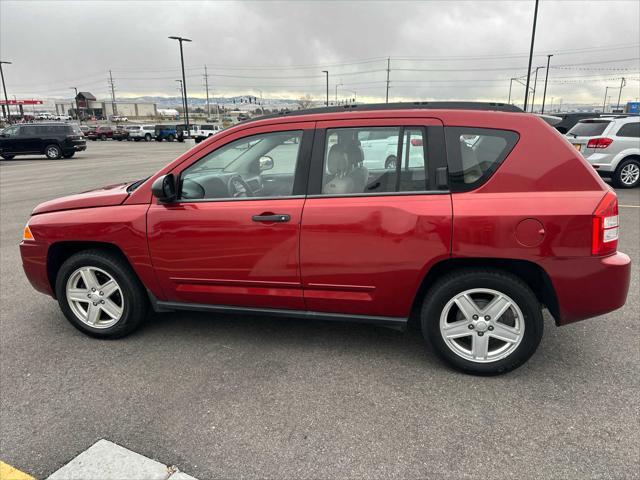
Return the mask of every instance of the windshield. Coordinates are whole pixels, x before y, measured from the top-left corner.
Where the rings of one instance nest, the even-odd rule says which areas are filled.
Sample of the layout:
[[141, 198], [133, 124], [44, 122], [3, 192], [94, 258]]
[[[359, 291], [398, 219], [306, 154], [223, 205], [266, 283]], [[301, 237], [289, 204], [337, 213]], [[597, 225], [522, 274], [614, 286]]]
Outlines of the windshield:
[[603, 120], [587, 120], [578, 122], [571, 130], [569, 130], [568, 134], [578, 137], [588, 137], [601, 135], [609, 124], [611, 121]]

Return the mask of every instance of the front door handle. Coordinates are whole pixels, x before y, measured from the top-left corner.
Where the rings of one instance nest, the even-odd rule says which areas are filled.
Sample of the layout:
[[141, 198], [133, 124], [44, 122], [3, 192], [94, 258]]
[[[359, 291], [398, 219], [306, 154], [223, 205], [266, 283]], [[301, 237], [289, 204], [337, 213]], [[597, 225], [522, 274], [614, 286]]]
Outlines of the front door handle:
[[264, 213], [266, 214], [256, 215], [252, 216], [252, 220], [255, 222], [265, 222], [269, 223], [276, 222], [286, 222], [290, 221], [290, 215], [286, 214], [280, 214]]

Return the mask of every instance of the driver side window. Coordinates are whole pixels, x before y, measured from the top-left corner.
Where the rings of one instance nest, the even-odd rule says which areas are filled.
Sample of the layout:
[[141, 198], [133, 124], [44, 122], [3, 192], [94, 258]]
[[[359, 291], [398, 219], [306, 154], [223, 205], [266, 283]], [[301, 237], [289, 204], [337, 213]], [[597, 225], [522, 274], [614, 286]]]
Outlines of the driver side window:
[[187, 168], [181, 175], [180, 190], [180, 198], [186, 201], [193, 199], [229, 199], [251, 197], [283, 197], [292, 195], [299, 151], [303, 135], [303, 131], [288, 131], [254, 135], [236, 140], [217, 149]]

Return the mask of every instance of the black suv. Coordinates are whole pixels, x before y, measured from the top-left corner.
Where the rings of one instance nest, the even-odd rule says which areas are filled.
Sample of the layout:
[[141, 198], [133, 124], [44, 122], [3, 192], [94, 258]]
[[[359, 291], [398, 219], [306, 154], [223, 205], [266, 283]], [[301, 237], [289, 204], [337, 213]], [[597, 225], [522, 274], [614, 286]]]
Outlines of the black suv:
[[61, 124], [39, 123], [9, 126], [0, 132], [0, 157], [9, 160], [18, 155], [25, 155], [44, 154], [48, 159], [70, 158], [78, 151], [86, 150], [86, 142], [79, 128], [68, 124]]

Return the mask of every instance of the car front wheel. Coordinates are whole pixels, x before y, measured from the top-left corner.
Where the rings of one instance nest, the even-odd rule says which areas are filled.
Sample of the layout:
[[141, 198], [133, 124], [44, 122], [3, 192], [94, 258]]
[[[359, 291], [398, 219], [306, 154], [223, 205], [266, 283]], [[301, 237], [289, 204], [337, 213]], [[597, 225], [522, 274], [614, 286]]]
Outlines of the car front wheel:
[[147, 142], [151, 141], [152, 137], [150, 134], [145, 134], [145, 138], [144, 136], [145, 141], [147, 141]]
[[16, 155], [8, 154], [2, 154], [1, 157], [6, 160], [10, 160], [14, 158], [15, 156]]
[[48, 159], [57, 159], [61, 157], [62, 153], [60, 147], [52, 144], [53, 145], [48, 145], [45, 149], [45, 154]]
[[385, 169], [396, 169], [397, 161], [396, 157], [392, 155], [391, 155], [386, 159], [385, 164]]
[[61, 309], [72, 325], [88, 335], [100, 338], [120, 338], [130, 333], [140, 326], [146, 316], [148, 301], [144, 290], [130, 266], [119, 256], [99, 250], [89, 250], [75, 254], [65, 261], [58, 272], [56, 279], [56, 294]]
[[640, 185], [640, 160], [633, 158], [629, 159], [623, 160], [617, 168], [614, 174], [613, 179], [616, 187], [623, 188], [633, 188]]
[[423, 335], [438, 356], [458, 370], [477, 375], [494, 375], [508, 372], [522, 365], [533, 355], [541, 340], [543, 331], [543, 320], [541, 307], [535, 295], [528, 286], [517, 277], [506, 272], [489, 269], [467, 269], [450, 274], [440, 279], [428, 293], [423, 305], [421, 318]]

